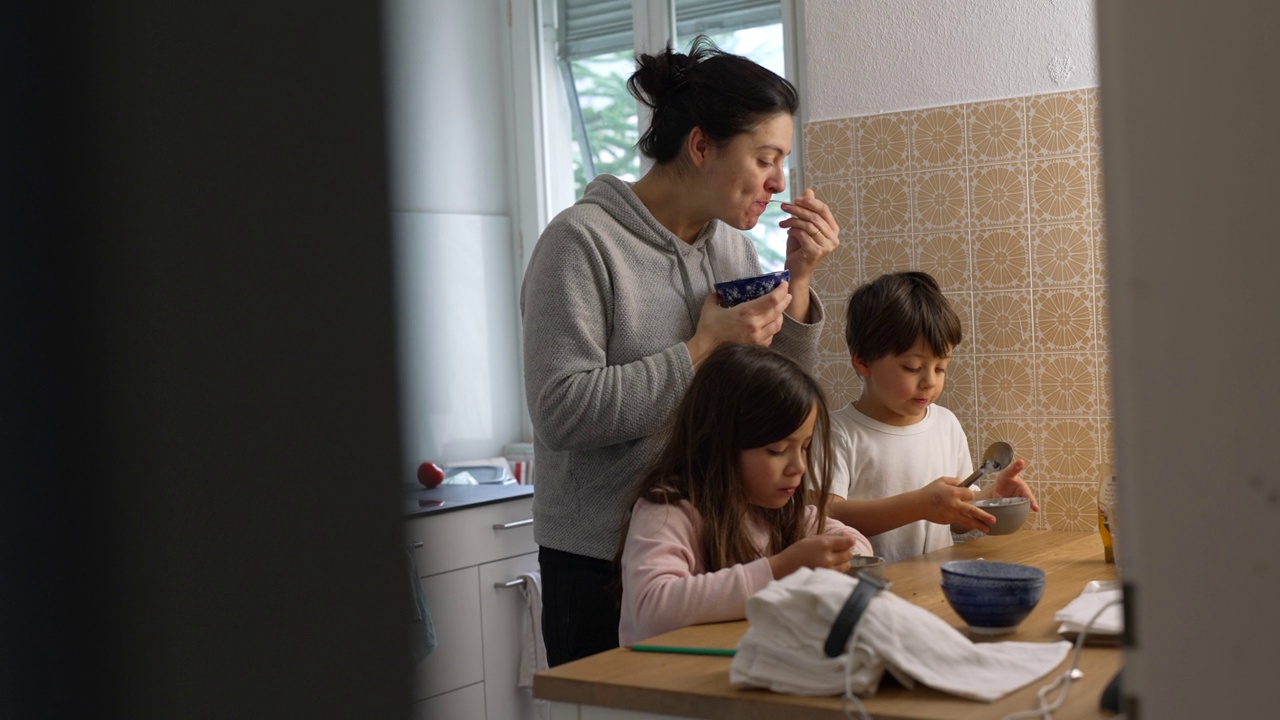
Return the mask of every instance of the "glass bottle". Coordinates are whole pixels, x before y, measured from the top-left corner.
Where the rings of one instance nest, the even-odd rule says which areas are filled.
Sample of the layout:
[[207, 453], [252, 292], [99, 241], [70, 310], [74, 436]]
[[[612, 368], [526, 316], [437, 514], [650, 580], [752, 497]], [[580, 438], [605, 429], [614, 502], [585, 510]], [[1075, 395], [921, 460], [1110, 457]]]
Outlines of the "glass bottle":
[[1105, 464], [1100, 470], [1097, 483], [1097, 495], [1098, 527], [1103, 545], [1105, 560], [1110, 563], [1115, 563], [1114, 547], [1116, 536], [1116, 512], [1118, 508], [1118, 493], [1117, 480], [1111, 465]]

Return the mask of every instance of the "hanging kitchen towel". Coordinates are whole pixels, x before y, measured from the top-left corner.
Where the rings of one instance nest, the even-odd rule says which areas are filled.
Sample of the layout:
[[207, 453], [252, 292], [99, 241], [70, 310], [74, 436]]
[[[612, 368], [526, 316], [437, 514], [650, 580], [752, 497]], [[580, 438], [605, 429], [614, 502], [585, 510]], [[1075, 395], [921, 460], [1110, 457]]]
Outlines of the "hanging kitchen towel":
[[[534, 674], [548, 668], [541, 623], [542, 609], [540, 572], [532, 571], [518, 576], [524, 582], [520, 587], [526, 601], [526, 609], [522, 632], [519, 673], [517, 686], [523, 688], [532, 688]], [[540, 720], [550, 720], [550, 701], [533, 698], [535, 716]]]
[[406, 545], [410, 603], [409, 622], [411, 654], [415, 665], [423, 660], [433, 651], [437, 644], [436, 632], [416, 565], [412, 548]]
[[518, 575], [523, 582], [520, 587], [526, 601], [526, 609], [521, 642], [518, 687], [532, 687], [534, 674], [548, 668], [544, 645], [541, 621], [542, 609], [540, 573], [535, 571]]
[[1049, 673], [1066, 657], [1072, 643], [997, 642], [976, 644], [939, 617], [887, 591], [876, 594], [864, 612], [844, 653], [830, 659], [822, 649], [833, 622], [858, 580], [834, 570], [802, 568], [782, 579], [774, 581], [749, 599], [745, 610], [750, 627], [741, 640], [730, 668], [730, 683], [737, 688], [759, 687], [790, 694], [824, 696], [844, 694], [847, 680], [855, 694], [873, 696], [886, 670], [909, 688], [917, 682], [951, 694], [982, 701], [995, 700]]

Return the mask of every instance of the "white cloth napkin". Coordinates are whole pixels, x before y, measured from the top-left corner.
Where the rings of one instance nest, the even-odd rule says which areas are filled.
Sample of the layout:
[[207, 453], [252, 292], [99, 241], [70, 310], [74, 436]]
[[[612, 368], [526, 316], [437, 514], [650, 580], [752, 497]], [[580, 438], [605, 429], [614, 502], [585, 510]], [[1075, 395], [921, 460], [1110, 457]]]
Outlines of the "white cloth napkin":
[[775, 580], [747, 601], [746, 614], [750, 625], [730, 666], [730, 683], [737, 688], [757, 687], [790, 694], [824, 696], [844, 694], [847, 674], [855, 694], [873, 696], [886, 669], [908, 688], [918, 682], [958, 696], [985, 701], [995, 700], [1047, 674], [1063, 661], [1072, 645], [1065, 641], [1048, 643], [1002, 642], [976, 644], [936, 615], [887, 591], [880, 591], [868, 605], [852, 637], [849, 650], [835, 658], [827, 658], [822, 647], [836, 616], [859, 580], [834, 570], [803, 568], [780, 580]]
[[[1121, 599], [1123, 592], [1119, 589], [1082, 593], [1055, 614], [1055, 620], [1063, 623], [1058, 632], [1080, 633], [1098, 611], [1108, 604]], [[1096, 634], [1117, 635], [1123, 632], [1123, 621], [1122, 604], [1116, 603], [1102, 611], [1089, 630], [1090, 635]]]

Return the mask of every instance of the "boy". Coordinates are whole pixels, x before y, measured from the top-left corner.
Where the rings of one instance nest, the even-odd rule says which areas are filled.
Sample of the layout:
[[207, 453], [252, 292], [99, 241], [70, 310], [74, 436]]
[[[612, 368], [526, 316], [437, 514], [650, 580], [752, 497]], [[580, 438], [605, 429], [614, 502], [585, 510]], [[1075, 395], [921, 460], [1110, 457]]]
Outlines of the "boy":
[[934, 403], [942, 391], [952, 350], [962, 341], [961, 323], [933, 278], [924, 272], [901, 272], [883, 275], [853, 292], [847, 310], [846, 338], [854, 368], [864, 383], [859, 399], [831, 414], [832, 474], [830, 516], [868, 535], [877, 554], [890, 563], [952, 545], [952, 532], [987, 531], [996, 518], [968, 502], [977, 498], [1022, 496], [1029, 497], [1033, 511], [1040, 507], [1019, 473], [1027, 463], [1018, 458], [988, 488], [977, 493], [958, 484], [974, 470], [965, 434], [953, 412]]

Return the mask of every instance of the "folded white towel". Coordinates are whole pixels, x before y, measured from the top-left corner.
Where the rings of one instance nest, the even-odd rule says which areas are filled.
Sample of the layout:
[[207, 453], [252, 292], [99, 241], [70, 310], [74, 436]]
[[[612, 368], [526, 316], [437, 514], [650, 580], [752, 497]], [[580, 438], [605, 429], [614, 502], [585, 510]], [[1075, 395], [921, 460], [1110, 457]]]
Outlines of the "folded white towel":
[[1123, 632], [1123, 616], [1121, 603], [1122, 593], [1121, 589], [1113, 589], [1093, 592], [1083, 592], [1055, 614], [1055, 620], [1063, 623], [1058, 632], [1080, 633], [1101, 609], [1100, 614], [1089, 629], [1089, 635], [1117, 635]]
[[825, 696], [845, 693], [847, 675], [853, 692], [865, 697], [874, 694], [886, 669], [908, 688], [918, 681], [935, 689], [975, 700], [993, 701], [1049, 673], [1065, 658], [1072, 645], [1065, 641], [1049, 643], [1003, 642], [976, 644], [933, 613], [882, 590], [869, 603], [851, 638], [848, 651], [835, 658], [828, 658], [822, 650], [831, 625], [859, 580], [834, 570], [803, 568], [780, 580], [775, 580], [747, 601], [746, 614], [750, 625], [730, 666], [730, 683], [737, 688], [759, 687], [790, 694]]

